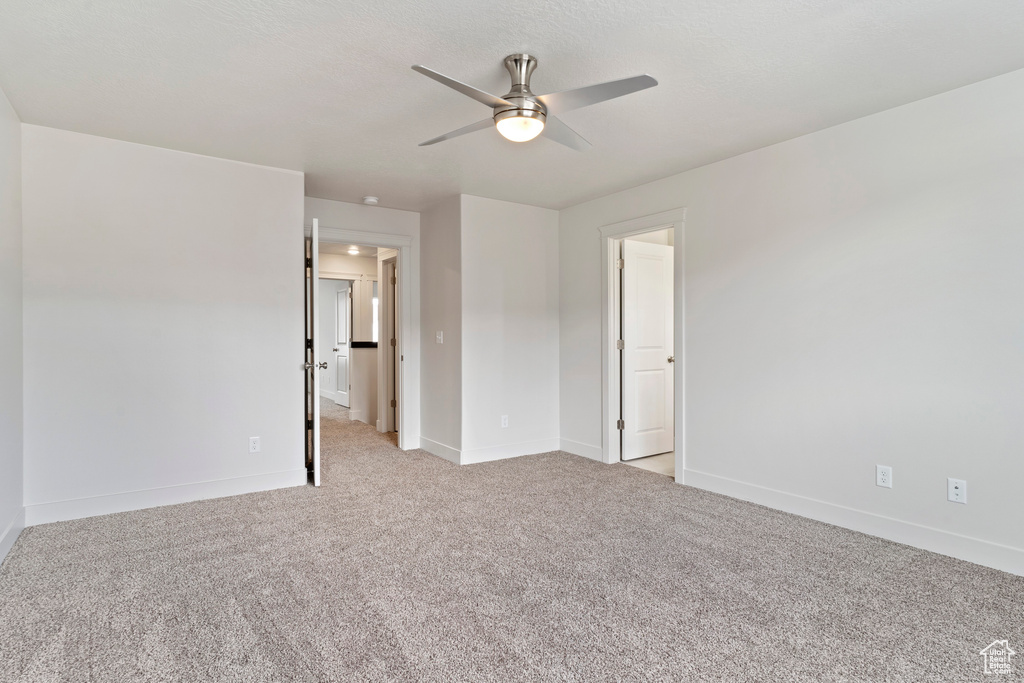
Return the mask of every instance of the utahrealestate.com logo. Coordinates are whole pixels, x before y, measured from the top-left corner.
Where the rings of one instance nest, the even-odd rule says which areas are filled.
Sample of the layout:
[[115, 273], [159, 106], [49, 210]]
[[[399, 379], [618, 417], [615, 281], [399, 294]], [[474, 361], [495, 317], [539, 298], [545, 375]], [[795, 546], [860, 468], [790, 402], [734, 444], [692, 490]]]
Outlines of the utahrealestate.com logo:
[[1009, 646], [1007, 640], [996, 640], [979, 652], [984, 658], [984, 674], [989, 675], [1012, 674], [1012, 669], [1011, 658], [1016, 654]]

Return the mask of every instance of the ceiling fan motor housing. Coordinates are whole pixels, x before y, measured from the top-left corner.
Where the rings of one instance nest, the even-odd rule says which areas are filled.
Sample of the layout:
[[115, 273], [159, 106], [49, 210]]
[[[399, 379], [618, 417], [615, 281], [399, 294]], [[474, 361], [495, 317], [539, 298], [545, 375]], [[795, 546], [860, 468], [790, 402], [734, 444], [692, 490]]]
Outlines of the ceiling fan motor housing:
[[509, 92], [501, 98], [510, 104], [493, 107], [493, 117], [495, 122], [512, 117], [534, 118], [544, 122], [546, 118], [546, 109], [541, 103], [537, 102], [530, 88], [529, 80], [537, 65], [537, 58], [527, 54], [513, 54], [505, 58], [504, 63], [512, 79], [512, 86]]

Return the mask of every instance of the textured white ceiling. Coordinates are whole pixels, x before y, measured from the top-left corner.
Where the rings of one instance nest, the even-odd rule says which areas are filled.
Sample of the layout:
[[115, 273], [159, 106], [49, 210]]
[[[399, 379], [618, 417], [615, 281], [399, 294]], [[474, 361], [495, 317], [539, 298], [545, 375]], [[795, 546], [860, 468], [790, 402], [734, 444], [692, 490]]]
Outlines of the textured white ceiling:
[[[442, 196], [459, 192], [555, 208], [575, 203], [1020, 68], [1024, 68], [1024, 2], [1017, 0], [538, 0], [496, 1], [246, 0], [13, 0], [0, 3], [0, 84], [25, 122], [306, 172], [307, 195], [357, 202], [367, 193], [381, 197], [381, 205], [418, 211]], [[564, 115], [562, 119], [595, 145], [589, 152], [575, 152], [544, 139], [517, 146], [490, 129], [423, 149], [416, 143], [488, 116], [489, 109], [410, 70], [418, 62], [498, 95], [508, 90], [502, 57], [521, 50], [539, 56], [533, 90], [544, 93], [647, 72], [659, 80], [659, 87]]]

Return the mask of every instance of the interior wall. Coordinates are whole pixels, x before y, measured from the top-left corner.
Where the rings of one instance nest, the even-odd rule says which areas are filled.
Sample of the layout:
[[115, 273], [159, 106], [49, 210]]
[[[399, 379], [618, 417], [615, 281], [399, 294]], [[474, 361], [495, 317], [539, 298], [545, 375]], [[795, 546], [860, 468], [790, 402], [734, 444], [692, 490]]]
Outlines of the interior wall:
[[[421, 214], [423, 266], [420, 287], [422, 294], [422, 376], [421, 395], [422, 411], [421, 438], [422, 448], [458, 463], [462, 444], [462, 316], [461, 203], [458, 195], [437, 203]], [[437, 343], [437, 333], [443, 334], [443, 343]]]
[[[563, 210], [561, 214], [561, 436], [598, 448], [602, 442], [599, 226], [686, 206], [686, 482], [1024, 574], [1024, 527], [1007, 521], [1024, 518], [1018, 482], [1024, 479], [1024, 422], [1018, 418], [1024, 395], [1022, 337], [1024, 274], [1024, 71], [1019, 71]], [[946, 501], [946, 477], [968, 480], [968, 505]], [[893, 467], [893, 489], [875, 487], [875, 464]]]
[[341, 274], [348, 275], [357, 274], [365, 276], [371, 279], [377, 279], [377, 259], [373, 257], [354, 256], [346, 254], [336, 254], [320, 252], [319, 259], [319, 271], [322, 276], [337, 275]]
[[24, 526], [23, 489], [23, 358], [22, 247], [21, 124], [4, 93], [0, 89], [0, 563]]
[[[24, 211], [25, 427], [25, 499], [31, 523], [305, 483], [302, 404], [303, 312], [302, 242], [303, 174], [29, 125], [23, 126]], [[261, 437], [261, 453], [249, 454], [248, 437]]]
[[378, 353], [376, 348], [352, 348], [351, 352], [351, 366], [350, 419], [363, 422], [376, 427], [377, 416], [378, 390]]
[[[461, 195], [462, 386], [462, 463], [559, 449], [559, 405], [558, 352], [559, 346], [558, 211], [466, 195]], [[502, 427], [501, 416], [508, 415], [508, 427]]]

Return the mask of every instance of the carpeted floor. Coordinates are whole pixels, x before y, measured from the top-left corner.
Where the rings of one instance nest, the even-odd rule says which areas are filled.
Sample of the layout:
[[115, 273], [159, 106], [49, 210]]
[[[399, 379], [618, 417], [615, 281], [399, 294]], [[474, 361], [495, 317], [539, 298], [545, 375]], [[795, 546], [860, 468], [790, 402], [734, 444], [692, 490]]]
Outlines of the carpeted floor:
[[1024, 579], [675, 484], [669, 478], [624, 465], [608, 466], [559, 452], [459, 468], [421, 451], [403, 453], [370, 426], [334, 417], [329, 409], [324, 418], [325, 468], [322, 488], [297, 488], [46, 525], [25, 530], [0, 570], [0, 681], [18, 681], [587, 681], [983, 681], [981, 649], [998, 638], [1024, 654]]

